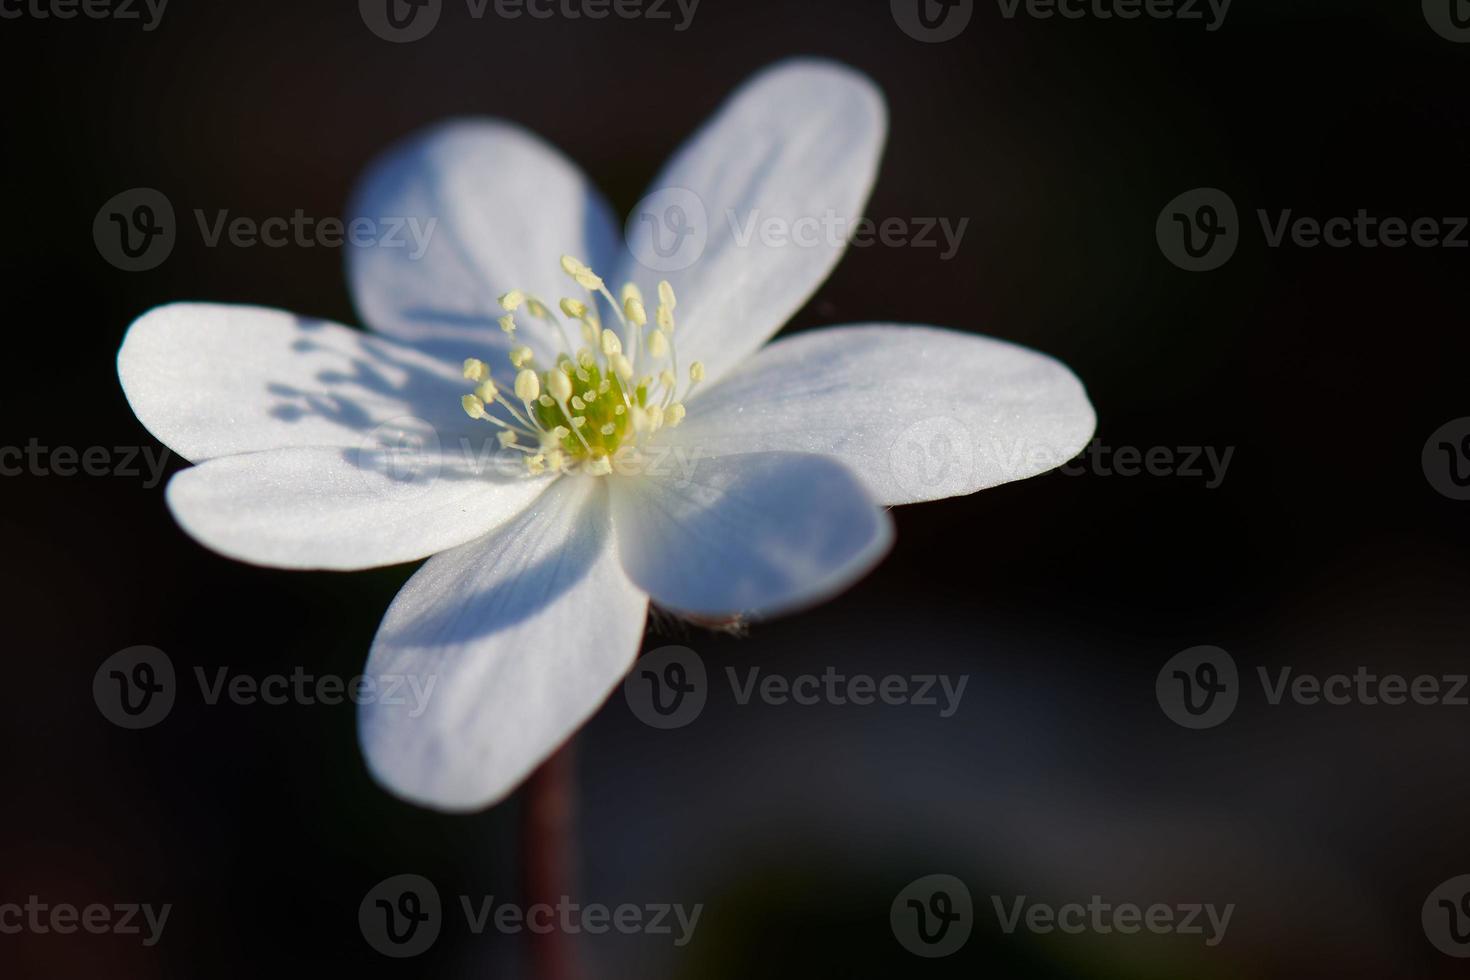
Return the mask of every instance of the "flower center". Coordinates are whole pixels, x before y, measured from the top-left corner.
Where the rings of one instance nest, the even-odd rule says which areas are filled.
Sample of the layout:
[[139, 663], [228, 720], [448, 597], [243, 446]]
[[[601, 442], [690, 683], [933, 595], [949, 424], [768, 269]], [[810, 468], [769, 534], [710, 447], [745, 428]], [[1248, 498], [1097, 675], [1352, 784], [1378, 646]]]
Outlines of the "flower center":
[[[650, 326], [641, 292], [631, 281], [622, 288], [620, 304], [590, 267], [570, 256], [562, 256], [561, 269], [584, 290], [585, 299], [562, 298], [557, 309], [578, 326], [584, 344], [573, 351], [565, 323], [541, 300], [516, 289], [498, 298], [505, 314], [498, 319], [502, 330], [514, 340], [519, 310], [541, 323], [561, 347], [553, 365], [540, 369], [529, 346], [514, 344], [508, 358], [515, 373], [509, 394], [501, 388], [487, 363], [474, 357], [464, 361], [464, 378], [477, 383], [474, 392], [463, 397], [462, 406], [471, 418], [497, 425], [500, 446], [523, 453], [527, 474], [581, 470], [598, 476], [612, 472], [614, 460], [637, 454], [649, 437], [663, 427], [678, 426], [686, 412], [678, 390], [678, 363], [674, 339], [676, 297], [668, 281], [659, 282], [655, 320]], [[701, 361], [690, 364], [684, 399], [706, 375]], [[622, 332], [603, 327], [598, 304], [611, 308]]]

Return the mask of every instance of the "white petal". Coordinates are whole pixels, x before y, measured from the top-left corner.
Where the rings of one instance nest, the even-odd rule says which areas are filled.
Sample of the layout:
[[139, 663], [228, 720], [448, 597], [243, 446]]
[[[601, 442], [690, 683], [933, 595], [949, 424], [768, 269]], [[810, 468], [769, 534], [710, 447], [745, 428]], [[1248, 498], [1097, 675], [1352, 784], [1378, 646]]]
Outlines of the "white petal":
[[288, 446], [358, 446], [381, 424], [412, 415], [438, 431], [442, 440], [473, 431], [459, 403], [468, 386], [455, 367], [397, 343], [337, 324], [258, 307], [180, 303], [153, 309], [131, 325], [118, 355], [118, 373], [130, 405], [142, 424], [165, 445], [191, 461]]
[[[490, 349], [505, 349], [506, 340], [494, 321], [502, 312], [496, 298], [518, 288], [554, 306], [562, 296], [580, 295], [580, 289], [560, 271], [560, 256], [570, 254], [607, 276], [619, 252], [614, 218], [602, 197], [573, 163], [538, 137], [508, 122], [483, 119], [453, 121], [407, 138], [372, 164], [354, 195], [348, 215], [379, 225], [391, 220], [416, 220], [426, 247], [385, 242], [347, 248], [349, 277], [359, 311], [367, 325], [399, 339], [486, 358]], [[552, 334], [522, 313], [519, 340], [531, 346], [549, 365]]]
[[[704, 360], [710, 379], [719, 376], [757, 348], [787, 322], [825, 280], [843, 252], [871, 191], [886, 133], [886, 112], [880, 91], [865, 76], [835, 63], [797, 59], [763, 71], [735, 93], [719, 113], [679, 152], [652, 186], [650, 215], [633, 214], [628, 232], [633, 256], [624, 277], [637, 279], [652, 303], [651, 285], [666, 277], [677, 292], [678, 348], [681, 363]], [[647, 221], [663, 222], [671, 205], [678, 205], [687, 222], [703, 224], [688, 241], [697, 246], [700, 234], [708, 235], [699, 258], [687, 268], [664, 272], [648, 266], [659, 261], [644, 243]], [[759, 230], [766, 221], [790, 233], [788, 240], [766, 236]]]
[[1065, 463], [1084, 448], [1094, 432], [1096, 416], [1079, 379], [1060, 361], [1024, 347], [976, 335], [922, 326], [864, 325], [822, 329], [786, 338], [768, 346], [726, 379], [692, 399], [686, 421], [663, 438], [703, 456], [775, 450], [819, 453], [837, 457], [852, 468], [881, 503], [893, 505], [958, 495], [1039, 474]]
[[177, 473], [166, 488], [169, 507], [184, 529], [203, 544], [227, 556], [251, 563], [283, 568], [351, 570], [413, 561], [477, 538], [524, 510], [546, 487], [548, 482], [495, 472], [498, 461], [462, 454], [459, 447], [427, 447], [408, 453], [390, 444], [379, 448], [298, 447], [217, 458]]
[[613, 512], [620, 554], [631, 579], [660, 605], [679, 612], [711, 616], [766, 616], [810, 604], [841, 591], [866, 573], [886, 552], [892, 540], [891, 522], [846, 468], [825, 457], [787, 453], [760, 453], [693, 460], [687, 471], [632, 477], [613, 477]]
[[403, 677], [402, 691], [428, 690], [426, 711], [413, 704], [364, 703], [359, 713], [359, 736], [371, 771], [382, 784], [409, 800], [447, 810], [479, 809], [504, 797], [594, 713], [632, 665], [642, 637], [647, 601], [622, 572], [612, 546], [605, 485], [591, 478], [563, 478], [521, 517], [488, 537], [432, 558], [411, 578], [390, 607], [376, 637], [366, 672], [371, 678]]

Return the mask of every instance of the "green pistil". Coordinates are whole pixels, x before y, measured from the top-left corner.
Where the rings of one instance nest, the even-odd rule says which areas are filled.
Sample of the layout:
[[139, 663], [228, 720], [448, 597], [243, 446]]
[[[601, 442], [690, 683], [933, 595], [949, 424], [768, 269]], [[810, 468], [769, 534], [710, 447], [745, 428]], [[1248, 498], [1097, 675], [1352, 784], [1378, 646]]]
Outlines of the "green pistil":
[[[537, 422], [548, 432], [562, 425], [569, 433], [560, 441], [560, 447], [570, 458], [612, 456], [632, 429], [632, 420], [626, 404], [623, 384], [614, 372], [604, 373], [599, 365], [574, 369], [568, 360], [552, 370], [565, 371], [572, 383], [573, 397], [586, 407], [577, 408], [578, 402], [569, 399], [567, 405], [573, 417], [585, 417], [585, 423], [574, 431], [573, 422], [549, 396], [544, 395], [534, 403], [533, 410]], [[647, 396], [646, 388], [641, 387], [636, 390], [633, 405], [644, 406]], [[542, 390], [551, 388], [543, 374]], [[603, 431], [610, 425], [610, 432]]]

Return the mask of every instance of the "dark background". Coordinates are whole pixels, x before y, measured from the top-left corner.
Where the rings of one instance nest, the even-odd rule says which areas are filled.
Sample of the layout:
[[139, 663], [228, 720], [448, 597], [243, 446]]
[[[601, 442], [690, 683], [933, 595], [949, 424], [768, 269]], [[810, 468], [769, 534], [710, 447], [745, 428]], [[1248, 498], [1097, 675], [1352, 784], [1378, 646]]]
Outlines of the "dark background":
[[[355, 323], [338, 249], [204, 247], [190, 213], [337, 216], [366, 161], [407, 132], [455, 114], [504, 115], [566, 150], [625, 211], [670, 152], [743, 78], [784, 55], [822, 53], [867, 71], [888, 95], [892, 130], [869, 215], [972, 219], [959, 254], [878, 246], [852, 251], [789, 330], [873, 319], [943, 324], [1033, 345], [1066, 361], [1089, 386], [1106, 446], [1235, 448], [1226, 479], [1051, 475], [897, 513], [898, 544], [885, 565], [836, 602], [733, 638], [697, 632], [652, 632], [644, 648], [685, 642], [711, 669], [969, 674], [962, 709], [738, 706], [719, 682], [701, 719], [674, 733], [644, 727], [617, 693], [577, 740], [582, 901], [705, 903], [693, 943], [675, 951], [666, 937], [582, 937], [582, 958], [594, 977], [1451, 977], [1464, 969], [1426, 941], [1419, 908], [1434, 886], [1469, 869], [1466, 707], [1270, 707], [1252, 686], [1227, 724], [1199, 733], [1173, 725], [1154, 701], [1155, 674], [1174, 652], [1208, 642], [1230, 650], [1242, 670], [1465, 672], [1467, 509], [1428, 483], [1419, 456], [1429, 434], [1467, 409], [1466, 250], [1267, 248], [1253, 212], [1414, 217], [1469, 215], [1466, 93], [1470, 51], [1431, 32], [1417, 2], [1236, 2], [1217, 33], [1198, 22], [1005, 19], [986, 1], [957, 40], [922, 45], [898, 29], [885, 0], [703, 0], [688, 32], [661, 21], [473, 20], [452, 0], [432, 36], [401, 46], [369, 33], [352, 2], [172, 2], [156, 32], [113, 21], [2, 20], [5, 355], [3, 444], [154, 446], [123, 401], [112, 362], [128, 322], [151, 306], [177, 299], [252, 302]], [[373, 976], [523, 976], [524, 937], [472, 934], [453, 916], [430, 953], [402, 963], [378, 955], [359, 935], [356, 906], [373, 883], [403, 871], [429, 876], [444, 896], [517, 896], [517, 799], [476, 816], [446, 817], [399, 802], [369, 780], [357, 747], [352, 706], [208, 706], [186, 696], [163, 725], [133, 733], [107, 723], [91, 699], [92, 673], [111, 652], [142, 643], [166, 649], [179, 670], [357, 674], [381, 614], [411, 567], [340, 576], [258, 570], [213, 555], [186, 537], [140, 478], [27, 476], [2, 480], [7, 652], [0, 771], [0, 901], [173, 903], [164, 939], [152, 949], [127, 936], [0, 936], [0, 975], [69, 977], [254, 977], [299, 968]], [[1211, 902], [1238, 906], [1224, 943], [1209, 949], [1196, 937], [1002, 935], [990, 911], [990, 894], [1052, 901]], [[1222, 270], [1191, 275], [1160, 255], [1153, 223], [1167, 201], [1199, 185], [1226, 189], [1241, 211], [1245, 240]], [[960, 876], [976, 898], [977, 932], [955, 956], [921, 961], [894, 941], [888, 905], [905, 883], [932, 872]], [[90, 230], [103, 201], [137, 185], [163, 190], [181, 216], [179, 245], [160, 268], [130, 275], [102, 260]]]

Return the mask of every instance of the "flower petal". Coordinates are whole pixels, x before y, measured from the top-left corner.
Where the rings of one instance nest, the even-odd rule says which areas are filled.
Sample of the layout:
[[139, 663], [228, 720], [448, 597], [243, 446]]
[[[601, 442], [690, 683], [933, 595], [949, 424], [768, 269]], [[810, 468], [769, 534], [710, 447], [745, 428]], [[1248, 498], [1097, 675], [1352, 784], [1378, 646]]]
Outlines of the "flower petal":
[[359, 737], [371, 772], [384, 786], [412, 801], [447, 810], [474, 810], [502, 799], [595, 712], [633, 664], [643, 631], [647, 602], [622, 571], [612, 547], [605, 486], [591, 478], [563, 478], [519, 519], [489, 536], [432, 558], [411, 578], [390, 607], [375, 639], [366, 674], [375, 678], [398, 677], [401, 689], [428, 691], [421, 704], [364, 703], [359, 712]]
[[1097, 419], [1080, 380], [1060, 361], [1021, 346], [962, 332], [922, 326], [864, 325], [822, 329], [783, 339], [765, 348], [726, 379], [692, 399], [685, 422], [662, 438], [702, 457], [773, 450], [809, 452], [837, 457], [853, 469], [880, 503], [894, 505], [964, 494], [1043, 473], [1072, 459], [1092, 437]]
[[766, 616], [816, 602], [847, 588], [884, 556], [892, 540], [891, 522], [847, 469], [826, 457], [789, 453], [757, 453], [745, 455], [694, 459], [684, 472], [613, 478], [612, 507], [622, 562], [632, 580], [660, 605], [679, 612], [712, 616]]
[[[666, 277], [676, 290], [680, 361], [704, 360], [710, 379], [723, 374], [774, 334], [810, 297], [840, 259], [870, 193], [886, 133], [886, 112], [880, 91], [864, 75], [832, 62], [803, 59], [784, 62], [759, 74], [733, 95], [719, 113], [677, 154], [650, 189], [649, 214], [634, 214], [628, 235], [634, 256], [623, 275], [640, 283], [652, 303], [652, 285]], [[708, 233], [698, 259], [686, 268], [662, 272], [638, 222], [652, 222], [651, 233], [660, 235], [676, 204], [684, 222], [699, 221], [692, 234]], [[767, 221], [777, 221], [789, 240], [761, 235], [760, 227]]]
[[[554, 305], [564, 295], [575, 295], [576, 286], [560, 272], [559, 257], [568, 253], [606, 272], [616, 260], [618, 241], [614, 219], [602, 196], [571, 161], [536, 136], [506, 121], [479, 119], [448, 122], [410, 137], [372, 163], [354, 195], [348, 214], [382, 228], [395, 221], [416, 222], [425, 245], [386, 240], [348, 247], [348, 275], [359, 312], [368, 326], [401, 340], [482, 357], [508, 344], [494, 321], [502, 312], [496, 298], [516, 288]], [[553, 334], [524, 316], [518, 340], [531, 346], [546, 364], [551, 362]]]
[[139, 318], [130, 328], [117, 357], [120, 380], [131, 407], [144, 426], [165, 445], [191, 461], [289, 446], [357, 446], [385, 421], [413, 415], [445, 438], [474, 431], [459, 405], [467, 386], [456, 368], [410, 348], [337, 324], [258, 307], [179, 303], [156, 308]]
[[494, 472], [503, 459], [460, 453], [459, 448], [415, 445], [416, 434], [409, 432], [404, 446], [298, 447], [218, 458], [178, 472], [167, 486], [167, 501], [179, 524], [201, 543], [227, 556], [255, 564], [282, 568], [352, 570], [413, 561], [477, 538], [524, 510], [547, 487], [547, 481]]

